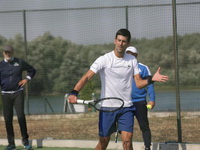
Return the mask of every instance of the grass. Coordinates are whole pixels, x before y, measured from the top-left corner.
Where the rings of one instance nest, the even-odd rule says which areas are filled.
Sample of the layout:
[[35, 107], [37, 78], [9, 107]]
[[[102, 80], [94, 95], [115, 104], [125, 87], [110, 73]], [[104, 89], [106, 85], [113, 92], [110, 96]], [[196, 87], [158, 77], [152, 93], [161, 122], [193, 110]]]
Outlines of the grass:
[[[45, 139], [49, 138], [58, 139], [71, 139], [98, 140], [98, 113], [90, 113], [88, 114], [74, 114], [52, 115], [46, 115], [42, 116], [38, 115], [32, 116], [27, 116], [28, 131], [29, 133], [30, 139]], [[170, 113], [166, 112], [160, 113], [150, 112], [149, 117], [150, 125], [152, 133], [152, 142], [160, 142], [173, 141], [177, 141], [178, 138], [177, 133], [177, 122], [176, 113]], [[199, 132], [200, 134], [200, 121], [199, 116], [200, 118], [199, 112], [193, 113], [182, 113], [181, 121], [182, 125], [182, 142], [193, 143], [200, 143]], [[142, 140], [141, 132], [137, 123], [135, 120], [134, 132], [134, 136], [133, 141], [136, 141], [140, 142], [144, 140]], [[0, 121], [0, 138], [6, 139], [6, 132], [4, 126], [4, 122], [2, 118]], [[15, 136], [17, 139], [21, 139], [20, 131], [18, 123], [15, 116], [14, 121]], [[114, 140], [114, 135], [113, 133], [111, 140]], [[51, 150], [49, 147], [48, 150]]]

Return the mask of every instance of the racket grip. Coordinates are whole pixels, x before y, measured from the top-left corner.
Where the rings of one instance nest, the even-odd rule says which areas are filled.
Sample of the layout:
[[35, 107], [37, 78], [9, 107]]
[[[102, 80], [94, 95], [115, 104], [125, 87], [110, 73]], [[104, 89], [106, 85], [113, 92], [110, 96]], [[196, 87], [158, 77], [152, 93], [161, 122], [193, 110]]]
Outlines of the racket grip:
[[86, 100], [82, 100], [78, 99], [77, 102], [79, 104], [84, 104], [84, 101]]

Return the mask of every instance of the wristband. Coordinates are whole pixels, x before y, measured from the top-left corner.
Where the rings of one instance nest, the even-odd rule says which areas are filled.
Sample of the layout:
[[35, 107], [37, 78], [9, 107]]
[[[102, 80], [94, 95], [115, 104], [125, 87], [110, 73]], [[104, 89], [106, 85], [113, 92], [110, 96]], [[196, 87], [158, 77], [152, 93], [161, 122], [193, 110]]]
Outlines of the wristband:
[[152, 81], [152, 76], [148, 78], [148, 84], [151, 84], [155, 82], [156, 81]]
[[73, 95], [78, 96], [79, 92], [80, 91], [74, 90], [72, 90], [70, 94], [71, 95]]

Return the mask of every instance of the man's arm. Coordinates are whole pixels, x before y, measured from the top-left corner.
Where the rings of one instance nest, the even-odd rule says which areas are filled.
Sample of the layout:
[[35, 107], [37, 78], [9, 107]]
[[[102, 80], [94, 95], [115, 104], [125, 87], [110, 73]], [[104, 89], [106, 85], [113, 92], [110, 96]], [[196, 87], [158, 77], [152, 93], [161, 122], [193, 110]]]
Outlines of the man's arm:
[[154, 106], [155, 106], [155, 93], [154, 84], [151, 84], [147, 86], [147, 92], [149, 97], [149, 101], [147, 105], [151, 105], [153, 110]]
[[141, 78], [140, 74], [136, 74], [135, 76], [134, 74], [134, 78], [137, 88], [143, 88], [147, 86], [148, 84], [148, 80], [144, 79]]
[[82, 91], [81, 90], [87, 83], [95, 74], [92, 70], [89, 70], [78, 82], [75, 86], [73, 90], [72, 89], [72, 94], [71, 92], [68, 98], [69, 102], [71, 103], [75, 103], [77, 102], [77, 98], [78, 92]]
[[[148, 101], [147, 105], [151, 105], [153, 107], [150, 109], [153, 109], [155, 105], [155, 98], [156, 100], [155, 93], [154, 84], [152, 84], [154, 83], [150, 84], [146, 86], [147, 94], [149, 97], [149, 103]], [[142, 71], [142, 73], [141, 77], [144, 79], [149, 79], [151, 76], [152, 78], [151, 73], [149, 69], [148, 66], [145, 66]]]
[[139, 88], [143, 88], [148, 85], [154, 82], [164, 82], [168, 81], [168, 76], [167, 76], [160, 74], [160, 67], [159, 67], [155, 74], [154, 73], [153, 77], [148, 78], [150, 79], [144, 80], [142, 79], [139, 74], [136, 74], [134, 77], [135, 83], [136, 81], [136, 86]]
[[23, 79], [20, 81], [19, 81], [18, 85], [22, 87], [35, 76], [36, 72], [36, 69], [30, 65], [26, 62], [22, 60], [20, 60], [20, 61], [22, 65], [22, 69], [23, 71], [27, 71], [27, 75], [25, 79]]

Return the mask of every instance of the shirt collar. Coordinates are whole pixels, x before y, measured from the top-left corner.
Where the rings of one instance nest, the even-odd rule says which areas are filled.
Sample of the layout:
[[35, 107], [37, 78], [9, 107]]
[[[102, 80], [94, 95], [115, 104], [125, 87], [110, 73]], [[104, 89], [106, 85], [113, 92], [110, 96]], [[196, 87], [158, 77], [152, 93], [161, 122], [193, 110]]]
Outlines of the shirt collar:
[[[10, 60], [10, 62], [14, 59], [13, 56]], [[4, 60], [5, 62], [9, 62], [5, 59]]]

